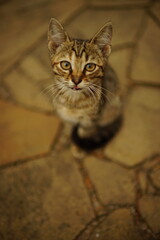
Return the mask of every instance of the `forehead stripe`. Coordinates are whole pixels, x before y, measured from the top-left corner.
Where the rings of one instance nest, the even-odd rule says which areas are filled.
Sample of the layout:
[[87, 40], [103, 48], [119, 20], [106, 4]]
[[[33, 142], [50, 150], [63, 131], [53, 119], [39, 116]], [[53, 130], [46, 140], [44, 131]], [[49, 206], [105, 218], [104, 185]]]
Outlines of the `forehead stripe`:
[[74, 39], [74, 44], [72, 48], [72, 49], [75, 53], [77, 58], [78, 57], [82, 57], [83, 52], [87, 53], [85, 51], [85, 42], [83, 41], [79, 42], [81, 41], [75, 40]]

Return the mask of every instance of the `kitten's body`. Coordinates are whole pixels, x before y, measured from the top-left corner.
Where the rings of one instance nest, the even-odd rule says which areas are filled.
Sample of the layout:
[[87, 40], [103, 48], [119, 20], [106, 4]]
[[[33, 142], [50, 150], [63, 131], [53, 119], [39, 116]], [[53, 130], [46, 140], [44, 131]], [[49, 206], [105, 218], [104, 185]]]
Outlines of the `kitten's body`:
[[[54, 96], [53, 103], [58, 113], [63, 120], [71, 122], [74, 125], [78, 125], [78, 135], [82, 138], [95, 137], [98, 133], [99, 126], [100, 126], [104, 119], [105, 111], [108, 107], [110, 108], [110, 98], [109, 94], [116, 96], [117, 92], [117, 80], [115, 76], [113, 77], [113, 72], [107, 62], [108, 55], [110, 54], [111, 48], [110, 44], [111, 38], [112, 28], [110, 23], [104, 26], [96, 36], [89, 41], [81, 40], [70, 40], [68, 36], [59, 23], [54, 19], [52, 18], [49, 29], [49, 47], [52, 66], [54, 74], [53, 92]], [[109, 113], [105, 116], [109, 117]]]

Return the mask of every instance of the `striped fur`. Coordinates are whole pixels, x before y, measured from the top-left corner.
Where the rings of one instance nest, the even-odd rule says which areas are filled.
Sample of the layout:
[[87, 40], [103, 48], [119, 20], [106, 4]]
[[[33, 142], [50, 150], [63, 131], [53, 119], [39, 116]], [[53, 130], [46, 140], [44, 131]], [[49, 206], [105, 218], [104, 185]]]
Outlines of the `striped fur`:
[[[107, 60], [111, 50], [111, 42], [112, 28], [111, 23], [106, 24], [91, 40], [86, 40], [70, 39], [59, 22], [55, 19], [51, 19], [48, 35], [48, 45], [54, 77], [53, 90], [53, 103], [58, 113], [63, 120], [71, 122], [74, 125], [79, 125], [78, 131], [79, 137], [90, 137], [96, 134], [101, 116], [103, 112], [104, 107], [108, 101], [108, 92], [112, 91], [112, 95], [116, 90], [117, 86], [115, 82], [111, 83], [107, 82], [106, 75], [108, 67]], [[62, 64], [67, 65], [68, 69], [64, 69]]]

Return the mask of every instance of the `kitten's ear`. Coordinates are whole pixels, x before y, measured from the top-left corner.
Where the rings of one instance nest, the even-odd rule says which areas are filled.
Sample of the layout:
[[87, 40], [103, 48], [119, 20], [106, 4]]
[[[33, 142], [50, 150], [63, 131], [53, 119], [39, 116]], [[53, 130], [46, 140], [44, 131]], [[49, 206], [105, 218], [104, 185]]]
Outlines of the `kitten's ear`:
[[102, 50], [103, 54], [109, 56], [109, 55], [111, 52], [111, 47], [112, 31], [112, 24], [111, 22], [107, 22], [99, 31], [91, 40], [91, 43], [93, 43], [97, 45], [98, 45], [98, 47]]
[[67, 34], [60, 23], [55, 19], [53, 18], [52, 17], [49, 24], [48, 33], [48, 48], [51, 53], [54, 53], [57, 47], [61, 45], [64, 42], [68, 40], [69, 42], [69, 38]]

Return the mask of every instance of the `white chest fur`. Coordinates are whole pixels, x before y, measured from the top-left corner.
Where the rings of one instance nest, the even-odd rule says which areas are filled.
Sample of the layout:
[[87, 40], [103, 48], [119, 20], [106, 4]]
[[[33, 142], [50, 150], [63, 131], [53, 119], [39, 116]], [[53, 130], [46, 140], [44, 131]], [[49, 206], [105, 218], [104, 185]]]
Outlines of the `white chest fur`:
[[58, 107], [57, 110], [57, 111], [59, 115], [63, 120], [71, 122], [76, 124], [77, 123], [81, 121], [81, 120], [84, 116], [84, 110], [82, 109], [71, 109], [66, 107], [62, 105]]

